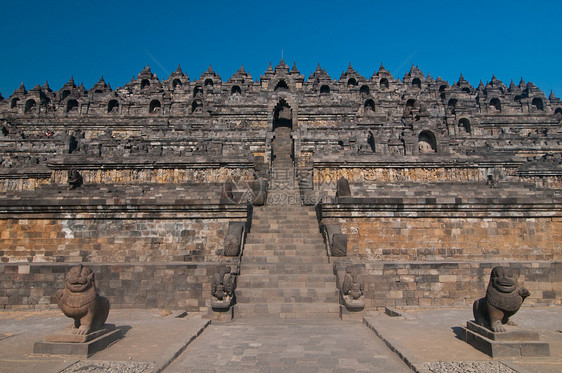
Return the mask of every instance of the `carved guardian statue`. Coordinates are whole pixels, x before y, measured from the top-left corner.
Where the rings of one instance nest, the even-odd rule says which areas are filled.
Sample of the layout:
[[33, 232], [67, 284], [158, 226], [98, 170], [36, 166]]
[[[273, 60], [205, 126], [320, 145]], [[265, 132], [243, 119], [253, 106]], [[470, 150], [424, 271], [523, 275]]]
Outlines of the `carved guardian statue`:
[[362, 274], [362, 266], [358, 265], [347, 266], [346, 271], [342, 285], [341, 292], [344, 304], [348, 309], [364, 308], [365, 304], [363, 293], [364, 291], [364, 282]]
[[70, 327], [74, 334], [85, 335], [101, 328], [104, 324], [108, 316], [110, 305], [107, 298], [98, 295], [95, 283], [94, 274], [91, 269], [80, 264], [78, 266], [71, 268], [65, 277], [65, 288], [57, 291], [57, 301], [60, 308], [66, 316], [74, 319], [74, 323]]
[[475, 301], [473, 305], [473, 312], [476, 322], [481, 325], [489, 327], [493, 332], [506, 332], [504, 325], [509, 321], [509, 318], [517, 312], [525, 299], [531, 294], [527, 289], [523, 288], [518, 289], [518, 281], [519, 274], [515, 269], [501, 266], [497, 266], [492, 270], [489, 283], [485, 297]]
[[224, 264], [219, 264], [212, 278], [211, 285], [212, 296], [211, 303], [212, 308], [225, 310], [230, 308], [234, 292], [236, 275], [231, 272], [231, 267]]

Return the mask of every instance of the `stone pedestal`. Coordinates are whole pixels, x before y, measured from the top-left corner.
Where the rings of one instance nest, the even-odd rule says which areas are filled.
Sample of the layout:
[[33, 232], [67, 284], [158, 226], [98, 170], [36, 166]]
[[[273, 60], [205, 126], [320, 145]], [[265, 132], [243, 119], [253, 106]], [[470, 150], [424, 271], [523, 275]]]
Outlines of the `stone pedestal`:
[[66, 355], [70, 355], [82, 357], [88, 357], [99, 351], [104, 349], [122, 336], [121, 330], [115, 328], [114, 324], [105, 324], [104, 328], [85, 335], [79, 335], [73, 334], [70, 330], [51, 335], [46, 336], [44, 342], [36, 342], [34, 346], [33, 352], [39, 354]]
[[340, 319], [345, 320], [362, 320], [365, 315], [364, 308], [353, 308], [349, 309], [344, 305], [340, 305]]
[[494, 332], [485, 327], [477, 324], [473, 321], [468, 321], [466, 327], [461, 328], [461, 338], [477, 349], [487, 354], [492, 357], [527, 357], [550, 356], [549, 344], [545, 342], [540, 342], [538, 332], [530, 330], [521, 329], [516, 327], [512, 327], [506, 332]]
[[208, 314], [208, 318], [213, 321], [229, 321], [233, 320], [234, 306], [229, 307], [231, 308], [223, 309], [218, 309], [210, 308]]

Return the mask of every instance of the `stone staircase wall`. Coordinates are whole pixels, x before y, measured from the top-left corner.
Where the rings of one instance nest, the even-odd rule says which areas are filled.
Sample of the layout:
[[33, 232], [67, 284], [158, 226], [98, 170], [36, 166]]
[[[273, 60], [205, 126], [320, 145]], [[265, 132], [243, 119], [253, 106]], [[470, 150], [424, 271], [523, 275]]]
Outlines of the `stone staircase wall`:
[[247, 238], [240, 270], [241, 274], [236, 291], [237, 302], [234, 313], [236, 317], [267, 317], [290, 318], [326, 317], [339, 317], [339, 298], [333, 268], [326, 254], [322, 237], [319, 231], [313, 208], [297, 206], [267, 206], [254, 209], [253, 228]]

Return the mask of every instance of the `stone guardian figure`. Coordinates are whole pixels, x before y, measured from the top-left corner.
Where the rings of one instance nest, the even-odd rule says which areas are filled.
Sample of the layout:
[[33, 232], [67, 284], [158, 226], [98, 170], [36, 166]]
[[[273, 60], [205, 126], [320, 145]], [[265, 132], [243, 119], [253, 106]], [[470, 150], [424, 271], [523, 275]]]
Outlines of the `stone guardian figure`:
[[488, 286], [485, 297], [475, 301], [473, 305], [473, 312], [476, 323], [480, 325], [488, 327], [495, 332], [505, 332], [506, 330], [504, 326], [514, 314], [518, 311], [526, 297], [530, 296], [530, 292], [524, 288], [518, 288], [518, 280], [519, 274], [514, 268], [498, 266], [492, 269]]
[[84, 335], [102, 328], [108, 316], [110, 305], [108, 299], [102, 296], [98, 295], [95, 283], [94, 274], [91, 269], [81, 264], [70, 269], [65, 278], [65, 288], [57, 291], [57, 301], [61, 310], [66, 316], [75, 319], [71, 327], [73, 334]]

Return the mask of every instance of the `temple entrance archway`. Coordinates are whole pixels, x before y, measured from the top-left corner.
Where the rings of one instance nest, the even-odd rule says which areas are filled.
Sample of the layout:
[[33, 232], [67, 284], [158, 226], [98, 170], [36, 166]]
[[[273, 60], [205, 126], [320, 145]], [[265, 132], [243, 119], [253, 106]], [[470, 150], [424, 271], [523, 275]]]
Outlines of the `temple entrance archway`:
[[273, 126], [274, 135], [272, 145], [272, 160], [283, 160], [283, 164], [287, 166], [292, 165], [293, 157], [293, 142], [291, 136], [291, 132], [293, 128], [293, 122], [292, 118], [293, 116], [292, 109], [285, 100], [281, 99], [275, 107], [273, 115]]
[[281, 99], [274, 109], [273, 124], [273, 129], [275, 132], [277, 128], [282, 127], [292, 130], [292, 110], [288, 103], [285, 100]]

